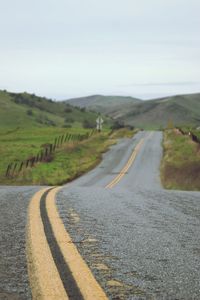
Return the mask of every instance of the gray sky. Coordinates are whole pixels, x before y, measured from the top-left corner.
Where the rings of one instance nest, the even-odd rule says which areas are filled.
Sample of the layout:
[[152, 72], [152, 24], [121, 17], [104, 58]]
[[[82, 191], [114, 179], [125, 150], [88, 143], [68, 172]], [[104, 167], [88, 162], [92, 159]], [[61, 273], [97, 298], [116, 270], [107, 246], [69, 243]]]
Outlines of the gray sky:
[[200, 0], [44, 0], [0, 0], [0, 89], [7, 89], [11, 91], [26, 91], [58, 99], [62, 99], [93, 94], [129, 95], [145, 99], [180, 93], [187, 93], [200, 92], [200, 20], [199, 16], [200, 6]]

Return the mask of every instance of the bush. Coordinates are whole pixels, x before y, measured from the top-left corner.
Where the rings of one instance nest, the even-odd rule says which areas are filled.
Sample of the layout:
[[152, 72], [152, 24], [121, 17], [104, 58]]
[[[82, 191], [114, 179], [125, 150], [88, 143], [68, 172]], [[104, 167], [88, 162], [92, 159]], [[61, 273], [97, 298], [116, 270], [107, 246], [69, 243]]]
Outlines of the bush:
[[111, 128], [113, 130], [115, 130], [120, 129], [125, 127], [123, 122], [115, 121]]
[[27, 110], [27, 115], [32, 116], [33, 116], [33, 111], [30, 109]]
[[83, 126], [83, 128], [88, 129], [95, 128], [96, 126], [96, 124], [92, 121], [88, 120], [84, 120], [82, 124]]
[[72, 108], [68, 107], [66, 108], [65, 108], [64, 112], [67, 113], [71, 113], [72, 112]]
[[72, 118], [67, 118], [69, 117], [65, 118], [65, 123], [74, 123], [76, 121]]
[[71, 128], [73, 126], [70, 124], [65, 124], [61, 127], [66, 128]]

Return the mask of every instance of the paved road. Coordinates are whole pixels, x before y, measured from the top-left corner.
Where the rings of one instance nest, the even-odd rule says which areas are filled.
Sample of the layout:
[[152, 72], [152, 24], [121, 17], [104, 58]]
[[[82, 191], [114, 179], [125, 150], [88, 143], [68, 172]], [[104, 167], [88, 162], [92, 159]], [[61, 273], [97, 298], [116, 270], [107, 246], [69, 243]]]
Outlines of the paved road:
[[[161, 186], [159, 176], [160, 161], [162, 154], [162, 134], [158, 132], [154, 133], [140, 132], [131, 140], [125, 139], [115, 146], [104, 156], [104, 160], [95, 170], [66, 186], [58, 193], [57, 204], [65, 226], [70, 233], [80, 252], [92, 269], [96, 277], [111, 299], [200, 299], [200, 192], [165, 191]], [[104, 187], [117, 175], [126, 163], [134, 148], [141, 138], [144, 138], [144, 142], [132, 166], [118, 184], [110, 190]]]
[[[57, 195], [57, 204], [59, 211], [67, 230], [84, 258], [88, 263], [98, 281], [106, 292], [110, 299], [133, 299], [137, 300], [160, 299], [183, 299], [187, 300], [200, 299], [200, 193], [193, 192], [166, 191], [161, 187], [159, 175], [160, 160], [162, 156], [162, 133], [139, 132], [133, 139], [123, 139], [108, 152], [99, 166], [89, 173], [63, 188]], [[27, 210], [31, 197], [42, 187], [0, 187], [0, 206], [1, 210], [0, 223], [1, 228], [0, 241], [0, 250], [1, 254], [0, 263], [0, 299], [32, 299], [28, 279], [26, 261], [26, 230]], [[144, 141], [133, 164], [117, 184], [111, 189], [105, 188], [119, 173], [126, 164], [135, 147], [142, 138]]]
[[2, 187], [0, 189], [0, 263], [0, 300], [22, 300], [31, 299], [31, 293], [28, 281], [28, 277], [26, 261], [26, 230], [27, 210], [31, 198], [40, 187]]

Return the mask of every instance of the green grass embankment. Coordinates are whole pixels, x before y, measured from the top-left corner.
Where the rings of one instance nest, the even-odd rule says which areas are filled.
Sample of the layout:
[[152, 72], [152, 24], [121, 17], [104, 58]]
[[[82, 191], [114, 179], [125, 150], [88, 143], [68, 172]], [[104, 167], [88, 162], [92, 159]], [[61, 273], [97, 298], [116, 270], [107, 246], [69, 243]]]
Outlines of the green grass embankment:
[[[68, 182], [81, 175], [96, 166], [100, 161], [103, 153], [112, 145], [117, 142], [117, 138], [125, 136], [130, 136], [134, 134], [134, 131], [122, 130], [124, 131], [114, 132], [110, 137], [108, 129], [101, 133], [97, 133], [88, 139], [81, 142], [67, 142], [54, 153], [50, 162], [42, 162], [38, 163], [33, 167], [24, 168], [18, 175], [6, 178], [5, 173], [8, 163], [14, 161], [20, 161], [25, 160], [29, 157], [37, 154], [43, 144], [52, 142], [57, 136], [67, 132], [66, 129], [60, 128], [44, 128], [41, 130], [21, 130], [12, 132], [5, 134], [0, 134], [0, 153], [1, 157], [0, 168], [0, 184], [13, 185], [60, 185]], [[67, 130], [68, 133], [83, 134], [87, 132], [85, 129], [77, 129], [73, 128]]]
[[183, 135], [177, 130], [166, 130], [164, 133], [164, 139], [163, 143], [164, 149], [164, 155], [161, 168], [161, 174], [162, 182], [165, 188], [169, 189], [192, 190], [200, 190], [200, 145], [192, 141], [189, 136]]

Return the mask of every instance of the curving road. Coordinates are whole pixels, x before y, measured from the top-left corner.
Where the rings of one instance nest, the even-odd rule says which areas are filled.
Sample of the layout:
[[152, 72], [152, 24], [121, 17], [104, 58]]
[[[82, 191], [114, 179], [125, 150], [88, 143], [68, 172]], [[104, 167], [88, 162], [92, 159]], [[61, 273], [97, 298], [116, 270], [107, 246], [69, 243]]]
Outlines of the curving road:
[[[167, 191], [162, 188], [159, 177], [159, 170], [162, 153], [162, 132], [140, 132], [132, 139], [124, 139], [107, 153], [99, 166], [88, 174], [66, 186], [59, 193], [57, 199], [60, 214], [67, 229], [70, 233], [80, 252], [90, 266], [99, 281], [111, 299], [200, 299], [200, 193], [194, 192]], [[105, 189], [106, 185], [116, 177], [123, 168], [135, 147], [142, 138], [144, 140], [133, 164], [117, 184], [112, 189]]]
[[[160, 161], [162, 156], [162, 132], [139, 132], [133, 139], [123, 139], [105, 154], [100, 165], [90, 172], [73, 182], [63, 187], [57, 194], [57, 206], [66, 229], [70, 234], [81, 255], [87, 262], [96, 278], [110, 299], [116, 300], [125, 299], [144, 300], [153, 299], [200, 300], [200, 192], [167, 191], [162, 188], [159, 176]], [[0, 243], [0, 250], [2, 254], [0, 260], [0, 299], [31, 299], [31, 293], [28, 281], [28, 275], [26, 263], [26, 229], [27, 209], [31, 198], [42, 187], [0, 187], [0, 206], [1, 210], [0, 223], [1, 228]]]

